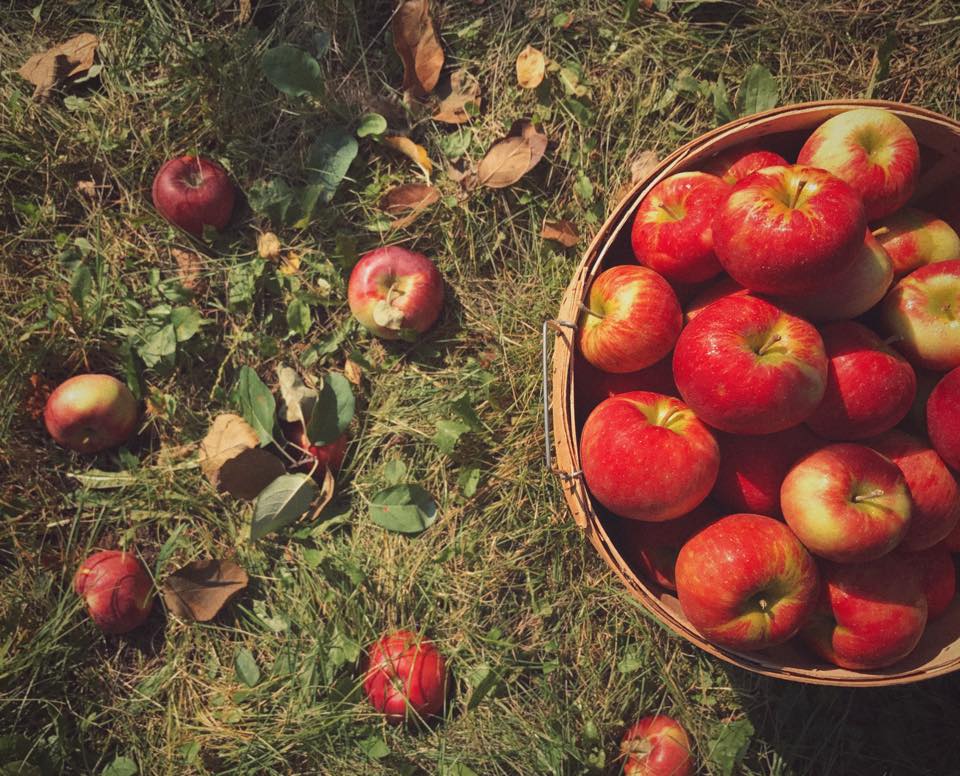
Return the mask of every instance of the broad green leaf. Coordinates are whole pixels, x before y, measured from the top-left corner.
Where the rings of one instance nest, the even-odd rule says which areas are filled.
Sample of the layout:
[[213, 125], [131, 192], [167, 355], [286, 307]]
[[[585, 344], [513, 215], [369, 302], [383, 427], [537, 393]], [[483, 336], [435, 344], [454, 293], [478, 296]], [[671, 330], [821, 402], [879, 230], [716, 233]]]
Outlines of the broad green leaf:
[[335, 125], [324, 129], [311, 145], [307, 155], [306, 170], [310, 185], [320, 185], [319, 200], [324, 203], [330, 203], [358, 152], [358, 144], [353, 134], [343, 127]]
[[436, 425], [436, 432], [433, 437], [433, 441], [442, 452], [448, 455], [452, 454], [460, 437], [465, 433], [470, 431], [470, 426], [460, 421], [450, 420], [439, 420]]
[[93, 280], [92, 275], [88, 267], [83, 264], [77, 264], [72, 274], [70, 281], [70, 292], [71, 296], [74, 300], [82, 309], [85, 305], [85, 301], [92, 291], [93, 285]]
[[293, 227], [302, 229], [309, 225], [317, 203], [325, 193], [326, 189], [324, 185], [318, 184], [299, 186], [293, 192], [295, 207], [290, 210], [287, 216], [288, 220], [293, 220]]
[[388, 756], [391, 753], [389, 747], [380, 735], [374, 734], [369, 737], [358, 742], [358, 746], [370, 759], [378, 760]]
[[300, 297], [295, 297], [287, 307], [286, 316], [289, 332], [292, 335], [298, 335], [305, 336], [309, 331], [312, 325], [311, 310], [309, 305]]
[[384, 465], [383, 472], [384, 479], [391, 485], [395, 485], [400, 484], [407, 474], [407, 466], [402, 460], [395, 458], [389, 461]]
[[244, 684], [251, 688], [257, 685], [260, 679], [261, 675], [260, 669], [252, 653], [247, 648], [240, 648], [236, 654], [234, 665], [237, 678]]
[[366, 113], [359, 120], [356, 132], [356, 136], [361, 138], [373, 135], [381, 135], [387, 130], [388, 126], [386, 119], [381, 115], [377, 113]]
[[374, 523], [388, 530], [403, 533], [413, 534], [422, 532], [436, 521], [437, 515], [436, 505], [431, 496], [422, 488], [416, 485], [394, 485], [376, 494], [370, 501], [370, 516]]
[[268, 218], [272, 223], [279, 226], [286, 224], [289, 211], [295, 197], [295, 193], [284, 180], [276, 177], [268, 181], [259, 181], [252, 186], [247, 194], [248, 201], [253, 211]]
[[740, 115], [748, 115], [768, 110], [776, 106], [779, 99], [779, 89], [778, 82], [766, 68], [756, 63], [747, 72], [741, 84], [738, 96]]
[[101, 776], [135, 776], [139, 773], [139, 769], [136, 763], [131, 759], [125, 756], [118, 756], [108, 765], [101, 771]]
[[477, 772], [465, 764], [457, 762], [458, 763], [446, 764], [443, 767], [442, 776], [478, 776]]
[[239, 371], [237, 381], [230, 397], [240, 410], [242, 416], [254, 429], [260, 438], [261, 446], [265, 446], [273, 440], [275, 428], [276, 401], [269, 389], [250, 366], [243, 365]]
[[451, 402], [450, 406], [460, 419], [468, 425], [472, 431], [479, 432], [484, 428], [474, 408], [466, 394]]
[[231, 266], [228, 272], [227, 285], [227, 306], [232, 310], [249, 305], [253, 301], [256, 291], [257, 281], [261, 276], [266, 263], [263, 259], [255, 258], [251, 260]]
[[721, 75], [712, 88], [714, 108], [715, 114], [718, 120], [725, 123], [731, 121], [735, 118], [733, 109], [730, 105], [727, 96], [726, 86]]
[[172, 323], [159, 327], [150, 327], [144, 333], [144, 340], [137, 346], [137, 350], [146, 367], [153, 367], [165, 359], [175, 356], [177, 340], [175, 328]]
[[282, 44], [265, 52], [260, 64], [268, 81], [285, 94], [292, 97], [305, 95], [320, 96], [323, 92], [323, 82], [320, 64], [313, 56], [299, 48], [286, 44]]
[[256, 541], [268, 534], [294, 522], [307, 512], [317, 494], [317, 488], [313, 479], [305, 474], [286, 474], [278, 477], [259, 494], [255, 503], [250, 533], [251, 541]]
[[457, 483], [460, 490], [464, 497], [469, 498], [473, 497], [476, 493], [480, 480], [481, 472], [480, 467], [472, 466], [464, 469], [459, 473]]
[[341, 630], [337, 628], [331, 641], [331, 645], [328, 651], [328, 657], [331, 663], [334, 667], [338, 667], [346, 663], [354, 663], [359, 659], [361, 648], [359, 643]]
[[170, 322], [174, 327], [177, 342], [185, 342], [192, 338], [200, 329], [203, 324], [203, 319], [199, 311], [195, 308], [191, 306], [180, 306], [173, 309], [170, 314]]
[[706, 745], [708, 760], [717, 767], [723, 776], [730, 776], [737, 771], [738, 766], [747, 752], [752, 737], [755, 729], [749, 719], [744, 718], [733, 722], [726, 722], [717, 726]]
[[326, 374], [307, 426], [307, 436], [312, 443], [318, 445], [328, 444], [339, 438], [349, 426], [355, 411], [355, 401], [350, 382], [341, 374], [332, 372]]
[[634, 651], [626, 655], [618, 662], [617, 667], [618, 671], [622, 674], [629, 674], [634, 672], [643, 667], [644, 661], [638, 652]]

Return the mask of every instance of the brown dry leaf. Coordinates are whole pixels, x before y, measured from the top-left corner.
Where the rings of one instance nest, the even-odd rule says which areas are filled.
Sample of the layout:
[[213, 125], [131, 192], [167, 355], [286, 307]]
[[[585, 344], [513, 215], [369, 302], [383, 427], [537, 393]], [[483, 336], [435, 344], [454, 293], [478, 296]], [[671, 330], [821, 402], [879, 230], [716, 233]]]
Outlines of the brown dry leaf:
[[474, 77], [469, 75], [466, 71], [461, 69], [451, 74], [449, 85], [449, 93], [444, 96], [432, 118], [438, 121], [453, 124], [461, 124], [470, 120], [471, 114], [467, 109], [468, 104], [474, 106], [474, 113], [480, 110], [480, 84]]
[[541, 237], [558, 242], [565, 247], [573, 247], [579, 242], [580, 236], [576, 227], [571, 221], [564, 219], [555, 221], [545, 220], [541, 232]]
[[380, 200], [380, 206], [386, 213], [395, 214], [425, 208], [439, 200], [440, 192], [435, 187], [425, 184], [412, 183], [408, 184], [401, 184], [390, 189]]
[[313, 510], [310, 520], [315, 520], [332, 499], [335, 491], [335, 479], [329, 468], [325, 468], [324, 477], [312, 506]]
[[423, 173], [429, 183], [433, 165], [425, 149], [407, 137], [399, 135], [391, 135], [383, 137], [383, 143], [405, 155], [417, 164]]
[[393, 18], [392, 25], [395, 48], [402, 61], [404, 69], [403, 90], [418, 99], [422, 99], [433, 90], [437, 83], [444, 63], [444, 54], [439, 42], [429, 11], [429, 0], [402, 0]]
[[524, 89], [534, 89], [541, 84], [544, 78], [546, 62], [543, 53], [529, 44], [519, 55], [516, 62], [516, 68], [518, 84]]
[[35, 85], [33, 97], [37, 99], [45, 97], [58, 83], [87, 71], [92, 67], [99, 40], [97, 36], [90, 33], [82, 33], [41, 53], [31, 56], [18, 71], [21, 76]]
[[201, 470], [215, 488], [229, 493], [237, 498], [248, 500], [255, 498], [269, 483], [285, 472], [285, 467], [278, 457], [259, 447], [260, 441], [256, 432], [244, 419], [234, 414], [226, 413], [216, 417], [200, 447], [199, 461]]
[[81, 180], [76, 183], [76, 188], [79, 193], [90, 199], [97, 199], [97, 186], [93, 180]]
[[238, 24], [243, 24], [249, 21], [252, 17], [252, 0], [239, 0], [238, 16], [237, 18]]
[[23, 408], [33, 420], [38, 421], [43, 417], [47, 399], [52, 391], [53, 387], [51, 383], [39, 373], [32, 373], [29, 378], [29, 387], [22, 403]]
[[266, 232], [257, 235], [257, 245], [258, 255], [264, 259], [275, 261], [280, 257], [281, 245], [277, 235], [271, 232]]
[[301, 265], [302, 258], [300, 254], [294, 251], [290, 251], [280, 260], [279, 272], [284, 275], [293, 275], [297, 273]]
[[203, 276], [204, 264], [202, 257], [195, 252], [173, 248], [171, 252], [177, 264], [178, 274], [182, 287], [196, 295], [201, 295], [206, 289], [206, 281]]
[[654, 171], [659, 164], [659, 157], [656, 152], [647, 150], [640, 153], [630, 164], [631, 178], [620, 186], [615, 193], [613, 199], [613, 203], [618, 203], [626, 197], [636, 184], [645, 179]]
[[543, 157], [548, 141], [546, 135], [540, 133], [529, 120], [519, 120], [514, 123], [507, 137], [494, 143], [480, 162], [477, 169], [479, 185], [495, 188], [501, 188], [512, 185], [533, 168]]
[[205, 622], [213, 619], [228, 601], [247, 586], [249, 580], [245, 570], [233, 562], [214, 559], [192, 561], [174, 572], [162, 583], [162, 591], [165, 604], [169, 611], [183, 620]]
[[344, 366], [344, 376], [353, 384], [359, 386], [361, 385], [363, 373], [359, 364], [352, 360], [346, 359]]

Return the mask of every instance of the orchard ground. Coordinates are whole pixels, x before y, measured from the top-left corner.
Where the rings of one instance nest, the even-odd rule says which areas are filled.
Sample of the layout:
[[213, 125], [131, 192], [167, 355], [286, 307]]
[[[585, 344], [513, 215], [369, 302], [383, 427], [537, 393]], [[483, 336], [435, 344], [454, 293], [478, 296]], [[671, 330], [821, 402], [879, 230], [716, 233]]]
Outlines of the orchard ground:
[[[0, 765], [29, 750], [27, 773], [112, 774], [615, 774], [617, 743], [626, 726], [650, 711], [669, 712], [690, 730], [702, 774], [946, 774], [955, 771], [960, 679], [949, 678], [893, 689], [853, 691], [785, 684], [724, 666], [665, 630], [634, 602], [573, 525], [542, 458], [538, 327], [554, 311], [588, 237], [604, 218], [641, 151], [667, 152], [747, 108], [737, 88], [757, 62], [774, 74], [761, 99], [781, 102], [860, 96], [905, 100], [960, 117], [960, 27], [950, 2], [668, 2], [609, 2], [450, 0], [436, 10], [448, 60], [478, 77], [484, 109], [461, 129], [420, 119], [411, 134], [429, 152], [442, 198], [410, 226], [387, 234], [378, 202], [386, 189], [419, 175], [409, 160], [367, 138], [331, 204], [318, 206], [309, 225], [273, 229], [303, 260], [292, 277], [256, 257], [256, 233], [268, 220], [243, 208], [202, 265], [199, 295], [182, 299], [174, 249], [193, 250], [190, 241], [164, 224], [148, 202], [151, 177], [170, 156], [199, 151], [226, 164], [245, 193], [261, 180], [302, 181], [305, 149], [322, 128], [377, 111], [402, 128], [401, 67], [389, 37], [390, 2], [253, 3], [253, 18], [241, 21], [245, 2], [155, 0], [132, 4], [82, 1], [5, 5], [0, 33], [0, 218], [4, 219], [0, 297], [2, 319], [0, 453]], [[277, 364], [341, 369], [348, 354], [363, 366], [358, 415], [337, 498], [322, 518], [250, 544], [242, 539], [252, 506], [216, 494], [195, 467], [196, 446], [214, 414], [233, 409], [228, 395], [238, 368], [248, 364], [272, 384]], [[129, 638], [104, 638], [90, 625], [68, 583], [87, 550], [133, 544], [157, 577], [198, 556], [232, 557], [251, 573], [252, 586], [210, 625], [185, 625], [155, 609], [149, 624]], [[416, 345], [381, 344], [349, 325], [344, 272], [357, 254], [391, 240], [434, 256], [449, 287], [442, 322]], [[124, 376], [147, 400], [144, 440], [128, 452], [83, 461], [52, 445], [37, 419], [32, 374], [54, 382], [90, 369]], [[419, 627], [447, 653], [455, 681], [445, 718], [415, 730], [387, 727], [359, 695], [362, 648], [389, 627]], [[509, 189], [463, 191], [444, 168], [458, 157], [476, 161], [515, 119], [527, 116], [538, 120], [551, 141], [545, 160]], [[15, 70], [28, 56], [82, 31], [99, 35], [101, 73], [37, 103]], [[366, 505], [394, 459], [435, 496], [441, 518], [416, 539], [387, 532], [370, 522]], [[285, 41], [321, 55], [324, 99], [287, 98], [263, 78], [262, 53]], [[516, 87], [515, 59], [531, 43], [563, 67], [532, 92]], [[568, 250], [539, 236], [544, 218], [573, 220], [583, 239]], [[165, 334], [171, 301], [197, 310], [173, 351]], [[92, 466], [121, 474], [100, 481], [70, 477]]]

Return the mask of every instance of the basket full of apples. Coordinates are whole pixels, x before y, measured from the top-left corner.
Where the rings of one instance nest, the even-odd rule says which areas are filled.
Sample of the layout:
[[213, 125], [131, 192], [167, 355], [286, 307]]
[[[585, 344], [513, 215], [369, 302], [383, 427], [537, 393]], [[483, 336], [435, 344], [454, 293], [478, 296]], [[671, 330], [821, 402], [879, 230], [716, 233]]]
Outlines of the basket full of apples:
[[557, 336], [551, 373], [544, 376], [548, 463], [559, 474], [572, 516], [634, 595], [667, 626], [705, 650], [750, 671], [803, 682], [863, 686], [912, 682], [960, 669], [960, 606], [955, 555], [960, 549], [960, 123], [926, 110], [897, 103], [857, 100], [793, 105], [726, 124], [673, 152], [619, 204], [593, 241], [564, 296], [558, 317], [543, 328]]

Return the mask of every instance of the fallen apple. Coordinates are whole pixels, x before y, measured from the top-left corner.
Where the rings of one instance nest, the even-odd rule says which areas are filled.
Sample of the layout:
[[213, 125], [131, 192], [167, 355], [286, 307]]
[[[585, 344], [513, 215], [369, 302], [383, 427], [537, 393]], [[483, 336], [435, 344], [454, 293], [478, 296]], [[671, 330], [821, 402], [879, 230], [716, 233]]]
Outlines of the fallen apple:
[[132, 552], [111, 551], [98, 552], [86, 558], [74, 576], [73, 585], [75, 592], [84, 599], [90, 617], [103, 632], [111, 634], [122, 634], [134, 629], [143, 623], [149, 615], [153, 599], [153, 583], [145, 568]]
[[110, 375], [102, 374], [83, 374], [71, 378], [60, 384], [48, 397], [44, 410], [44, 423], [51, 437], [61, 446], [83, 453], [94, 453], [123, 444], [135, 431], [139, 415], [137, 401], [126, 385]]
[[315, 459], [318, 465], [317, 470], [322, 477], [323, 470], [329, 468], [332, 473], [336, 473], [340, 468], [344, 459], [350, 436], [345, 432], [333, 442], [319, 446], [311, 443], [308, 438], [303, 424], [297, 421], [281, 421], [281, 429], [286, 440]]
[[152, 199], [155, 208], [168, 222], [195, 236], [202, 237], [205, 225], [220, 231], [229, 223], [235, 202], [235, 189], [227, 173], [221, 165], [209, 159], [187, 155], [169, 160], [158, 171], [152, 185]]
[[445, 659], [433, 643], [408, 630], [399, 630], [383, 634], [370, 648], [363, 685], [366, 696], [372, 705], [383, 714], [388, 722], [395, 724], [414, 719], [424, 719], [441, 711], [445, 702], [447, 674]]
[[644, 717], [628, 729], [621, 740], [620, 751], [623, 759], [622, 772], [623, 776], [691, 776], [694, 772], [694, 763], [690, 740], [684, 728], [675, 720], [665, 715], [659, 714]]

